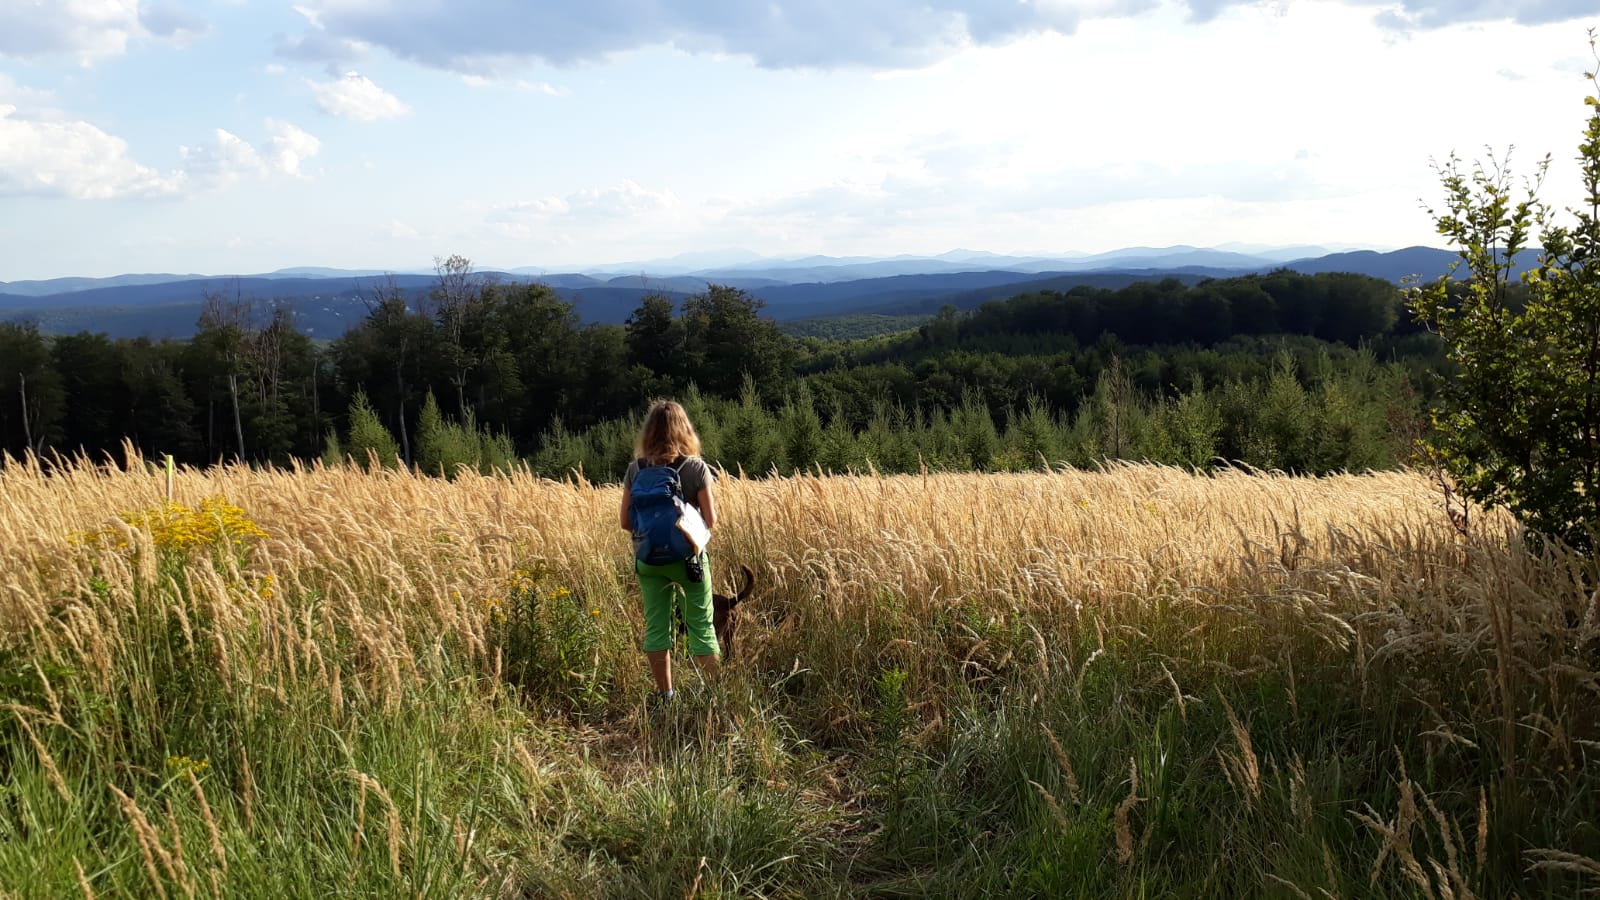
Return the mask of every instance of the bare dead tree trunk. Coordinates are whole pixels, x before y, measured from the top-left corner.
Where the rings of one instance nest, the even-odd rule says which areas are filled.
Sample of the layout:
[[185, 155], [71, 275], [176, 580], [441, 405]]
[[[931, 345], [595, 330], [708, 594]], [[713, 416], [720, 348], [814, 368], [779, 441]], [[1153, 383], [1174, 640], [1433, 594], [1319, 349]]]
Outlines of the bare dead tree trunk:
[[231, 372], [228, 376], [233, 405], [234, 418], [238, 443], [238, 460], [242, 465], [245, 461], [245, 442], [242, 427], [238, 390], [237, 375]]
[[21, 403], [21, 414], [26, 446], [32, 451], [34, 448], [32, 439], [26, 388], [26, 375], [19, 371], [19, 388]]
[[320, 355], [313, 349], [313, 367], [311, 383], [311, 400], [313, 408], [313, 439], [320, 437], [321, 433], [320, 401], [318, 383], [318, 375], [320, 367]]
[[412, 460], [404, 406], [405, 391], [401, 368], [398, 364], [396, 369], [398, 393], [397, 410], [403, 458], [408, 468], [411, 464]]

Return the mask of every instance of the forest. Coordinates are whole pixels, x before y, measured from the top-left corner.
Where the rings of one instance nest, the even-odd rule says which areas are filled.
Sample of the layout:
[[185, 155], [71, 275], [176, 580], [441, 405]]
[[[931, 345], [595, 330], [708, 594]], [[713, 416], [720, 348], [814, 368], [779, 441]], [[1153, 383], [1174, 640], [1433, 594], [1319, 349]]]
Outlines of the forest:
[[336, 340], [318, 342], [297, 329], [292, 310], [240, 296], [207, 295], [192, 340], [115, 339], [92, 332], [50, 336], [31, 324], [0, 324], [0, 449], [12, 456], [119, 458], [125, 442], [145, 456], [199, 465], [237, 460], [280, 467], [313, 459], [413, 466], [434, 474], [526, 464], [543, 475], [612, 479], [627, 465], [639, 411], [655, 395], [682, 398], [702, 431], [707, 457], [735, 471], [1000, 470], [1126, 458], [1202, 468], [1228, 463], [1306, 473], [1389, 468], [1407, 460], [1423, 427], [1425, 401], [1448, 364], [1441, 344], [1413, 321], [1395, 284], [1363, 275], [1279, 272], [1186, 284], [1172, 278], [1112, 290], [1087, 287], [1024, 294], [964, 312], [948, 306], [919, 326], [870, 338], [829, 337], [854, 332], [849, 318], [787, 335], [743, 289], [717, 285], [684, 300], [647, 296], [623, 325], [581, 324], [570, 303], [542, 284], [494, 284], [457, 255], [439, 263], [437, 282], [421, 299], [398, 289], [373, 291], [364, 321]]

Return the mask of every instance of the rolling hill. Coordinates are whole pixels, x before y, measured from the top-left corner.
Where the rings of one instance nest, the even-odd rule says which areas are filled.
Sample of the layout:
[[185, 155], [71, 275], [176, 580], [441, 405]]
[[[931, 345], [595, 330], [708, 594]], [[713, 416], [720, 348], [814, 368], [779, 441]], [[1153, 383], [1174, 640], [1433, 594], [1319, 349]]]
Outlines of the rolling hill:
[[[931, 257], [863, 258], [814, 257], [797, 260], [750, 259], [696, 272], [658, 276], [607, 272], [533, 274], [529, 269], [479, 273], [499, 283], [541, 281], [571, 302], [583, 322], [621, 324], [647, 295], [662, 294], [679, 300], [716, 283], [742, 288], [766, 303], [766, 312], [780, 322], [863, 314], [895, 316], [929, 314], [948, 303], [963, 309], [1033, 290], [1068, 290], [1081, 284], [1113, 289], [1138, 281], [1175, 277], [1188, 283], [1283, 268], [1310, 274], [1345, 270], [1398, 282], [1409, 277], [1433, 278], [1446, 273], [1457, 258], [1453, 252], [1418, 246], [1390, 252], [1353, 251], [1282, 261], [1269, 258], [1295, 249], [1236, 251], [1188, 247], [1130, 248], [1103, 254], [1063, 257], [1021, 257], [966, 250]], [[300, 268], [248, 276], [140, 275], [0, 283], [0, 320], [35, 322], [47, 332], [101, 331], [113, 337], [184, 337], [191, 334], [202, 303], [208, 295], [249, 298], [293, 308], [302, 329], [318, 338], [335, 338], [363, 318], [374, 295], [391, 287], [419, 299], [437, 282], [434, 274]]]

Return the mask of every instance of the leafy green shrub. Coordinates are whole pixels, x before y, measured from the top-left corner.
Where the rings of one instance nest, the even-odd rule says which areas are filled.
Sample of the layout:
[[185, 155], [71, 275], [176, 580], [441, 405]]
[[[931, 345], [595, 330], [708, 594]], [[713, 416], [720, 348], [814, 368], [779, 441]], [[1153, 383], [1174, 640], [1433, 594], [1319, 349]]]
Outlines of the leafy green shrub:
[[[1460, 373], [1443, 384], [1444, 405], [1436, 414], [1431, 442], [1434, 458], [1473, 502], [1512, 509], [1532, 530], [1589, 549], [1600, 536], [1600, 76], [1590, 73], [1595, 92], [1584, 99], [1590, 111], [1578, 153], [1584, 193], [1572, 211], [1573, 225], [1557, 224], [1555, 211], [1536, 197], [1550, 158], [1538, 164], [1536, 179], [1524, 198], [1513, 186], [1509, 162], [1494, 159], [1466, 170], [1453, 154], [1439, 170], [1446, 196], [1443, 212], [1434, 212], [1436, 228], [1457, 247], [1468, 276], [1459, 289], [1447, 276], [1411, 291], [1411, 307], [1449, 344]], [[1516, 298], [1510, 288], [1513, 268], [1535, 252], [1538, 263], [1521, 274], [1526, 296]]]
[[488, 597], [484, 604], [489, 616], [490, 651], [498, 660], [502, 679], [536, 701], [550, 701], [562, 708], [577, 712], [596, 712], [604, 706], [610, 690], [610, 674], [602, 648], [601, 609], [588, 605], [582, 596], [568, 587], [554, 583], [547, 569], [539, 564], [516, 570], [503, 595]]

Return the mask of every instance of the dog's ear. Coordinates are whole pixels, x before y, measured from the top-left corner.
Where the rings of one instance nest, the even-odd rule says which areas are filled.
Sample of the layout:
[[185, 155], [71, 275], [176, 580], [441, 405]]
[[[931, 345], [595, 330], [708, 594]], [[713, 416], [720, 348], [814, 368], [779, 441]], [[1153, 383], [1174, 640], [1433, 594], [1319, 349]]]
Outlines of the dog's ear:
[[753, 588], [755, 580], [754, 573], [748, 565], [740, 564], [743, 576], [743, 584], [738, 591], [729, 601], [730, 608], [747, 599]]

